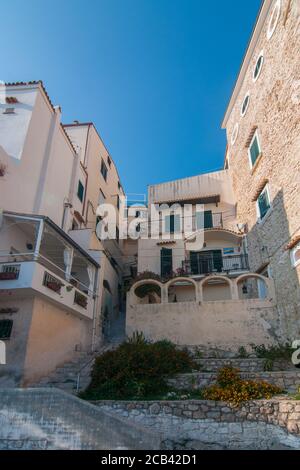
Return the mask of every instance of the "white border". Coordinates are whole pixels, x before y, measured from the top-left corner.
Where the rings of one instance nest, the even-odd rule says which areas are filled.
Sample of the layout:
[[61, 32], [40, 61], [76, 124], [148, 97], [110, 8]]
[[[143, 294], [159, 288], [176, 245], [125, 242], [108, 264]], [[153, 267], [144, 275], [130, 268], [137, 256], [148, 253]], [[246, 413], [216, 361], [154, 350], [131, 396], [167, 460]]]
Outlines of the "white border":
[[[258, 79], [260, 77], [265, 60], [264, 53], [263, 49], [258, 56], [256, 61], [255, 64], [253, 72], [253, 82], [255, 83]], [[255, 78], [255, 73], [257, 65], [258, 62], [261, 57], [262, 59], [262, 60], [260, 68], [258, 73], [256, 77]]]
[[[248, 91], [245, 96], [243, 100], [240, 112], [241, 113], [241, 117], [244, 117], [246, 114], [248, 110], [250, 102], [250, 92]], [[243, 108], [245, 101], [247, 98], [248, 96], [248, 102], [246, 107], [244, 111], [243, 113]]]
[[260, 151], [259, 154], [260, 155], [262, 151], [261, 149], [261, 145], [260, 140], [258, 133], [258, 130], [256, 130], [253, 136], [250, 144], [248, 150], [248, 156], [250, 165], [250, 169], [251, 169], [255, 166], [257, 159], [254, 164], [252, 163], [251, 154], [251, 148], [253, 143], [256, 137], [258, 143], [259, 151]]
[[[266, 184], [258, 196], [256, 201], [256, 205], [257, 219], [259, 222], [263, 222], [269, 213], [272, 208], [271, 200], [270, 195], [269, 183], [266, 183]], [[260, 210], [258, 202], [259, 198], [266, 190], [269, 201], [269, 203], [270, 207], [262, 219], [261, 217]]]
[[295, 255], [298, 250], [300, 250], [300, 243], [298, 243], [291, 251], [291, 262], [293, 267], [296, 267], [300, 265], [300, 259], [297, 261], [295, 261]]
[[[267, 32], [267, 38], [269, 41], [272, 37], [278, 24], [281, 12], [281, 0], [277, 0], [272, 11], [268, 25]], [[275, 13], [276, 15], [276, 19], [272, 28], [273, 29], [270, 29], [274, 18]]]
[[239, 132], [239, 125], [240, 124], [236, 123], [233, 129], [231, 136], [231, 145], [234, 145], [237, 139]]

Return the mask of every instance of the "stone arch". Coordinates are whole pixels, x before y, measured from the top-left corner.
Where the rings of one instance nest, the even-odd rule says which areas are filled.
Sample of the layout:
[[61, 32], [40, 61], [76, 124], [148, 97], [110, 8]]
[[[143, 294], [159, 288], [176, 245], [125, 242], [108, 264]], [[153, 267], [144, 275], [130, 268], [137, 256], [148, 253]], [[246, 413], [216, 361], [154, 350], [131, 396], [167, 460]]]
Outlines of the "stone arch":
[[213, 275], [207, 277], [201, 281], [200, 285], [201, 295], [203, 301], [215, 301], [230, 300], [234, 298], [233, 287], [232, 281], [228, 277], [220, 275]]
[[[185, 277], [178, 277], [172, 279], [166, 283], [165, 287], [166, 287], [168, 302], [192, 302], [199, 301], [199, 290], [198, 283], [194, 279]], [[173, 299], [170, 298], [170, 287], [174, 287], [175, 292], [173, 294]], [[176, 285], [181, 285], [177, 290]], [[195, 289], [190, 290], [192, 285]]]
[[[265, 299], [270, 297], [270, 280], [266, 277], [256, 273], [247, 273], [240, 276], [235, 280], [239, 300], [260, 299]], [[255, 280], [255, 282], [252, 281]]]
[[[153, 279], [145, 279], [138, 281], [134, 284], [133, 284], [130, 290], [131, 299], [133, 304], [143, 304], [158, 303], [162, 303], [164, 298], [164, 287], [162, 283], [157, 280]], [[150, 285], [160, 288], [158, 289], [149, 290], [145, 289], [145, 296], [141, 297], [137, 292], [138, 289], [144, 286], [152, 286]]]

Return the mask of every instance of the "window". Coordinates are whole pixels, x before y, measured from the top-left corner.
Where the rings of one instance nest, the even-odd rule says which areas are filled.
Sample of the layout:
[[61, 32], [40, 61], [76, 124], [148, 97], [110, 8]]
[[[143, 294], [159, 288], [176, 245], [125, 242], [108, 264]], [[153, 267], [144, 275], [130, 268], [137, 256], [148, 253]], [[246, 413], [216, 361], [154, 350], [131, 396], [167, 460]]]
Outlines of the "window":
[[118, 182], [118, 189], [120, 190], [121, 189], [121, 185], [119, 181]]
[[13, 320], [0, 320], [0, 340], [9, 339], [11, 336], [12, 328], [13, 324]]
[[109, 166], [110, 167], [111, 167], [111, 163], [112, 163], [110, 158], [108, 155], [107, 160], [107, 162]]
[[107, 175], [108, 171], [107, 166], [106, 166], [104, 161], [102, 159], [101, 166], [101, 173], [105, 181], [107, 180]]
[[281, 7], [281, 0], [277, 0], [275, 4], [271, 14], [270, 19], [268, 26], [267, 33], [267, 39], [270, 40], [274, 33], [278, 23], [280, 15]]
[[253, 73], [253, 80], [254, 82], [259, 78], [262, 68], [264, 61], [264, 57], [263, 52], [261, 52], [257, 60]]
[[84, 186], [80, 180], [79, 179], [78, 186], [77, 195], [80, 201], [83, 202], [84, 194]]
[[178, 214], [172, 214], [170, 215], [165, 217], [165, 233], [169, 233], [172, 234], [180, 232], [180, 215]]
[[241, 115], [242, 117], [245, 116], [246, 113], [248, 109], [249, 105], [250, 98], [250, 94], [248, 93], [247, 93], [244, 99], [241, 109]]
[[298, 245], [291, 250], [291, 258], [292, 264], [295, 268], [296, 267], [300, 265], [300, 242]]
[[231, 138], [231, 144], [234, 145], [237, 139], [239, 130], [239, 125], [237, 122], [233, 130]]
[[117, 196], [117, 208], [119, 211], [120, 207], [120, 199], [118, 195]]
[[205, 229], [213, 228], [213, 220], [212, 211], [205, 211], [203, 215], [203, 212], [197, 212], [196, 215], [196, 229], [199, 230], [204, 228]]
[[267, 184], [258, 197], [257, 202], [257, 214], [260, 220], [261, 220], [265, 217], [269, 210], [271, 206], [270, 200], [269, 189], [268, 185]]
[[116, 239], [118, 243], [119, 241], [119, 229], [120, 228], [116, 227]]
[[161, 251], [161, 275], [163, 278], [166, 277], [172, 273], [173, 268], [172, 249], [162, 248]]
[[252, 139], [248, 150], [250, 163], [250, 167], [253, 168], [258, 158], [261, 154], [261, 151], [260, 144], [257, 131], [256, 131]]

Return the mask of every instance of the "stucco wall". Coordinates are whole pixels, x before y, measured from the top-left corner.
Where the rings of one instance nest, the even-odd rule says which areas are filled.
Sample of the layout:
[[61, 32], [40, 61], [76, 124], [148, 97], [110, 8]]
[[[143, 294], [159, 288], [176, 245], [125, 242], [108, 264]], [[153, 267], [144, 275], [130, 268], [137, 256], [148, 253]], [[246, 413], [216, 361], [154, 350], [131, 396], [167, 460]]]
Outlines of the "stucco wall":
[[27, 385], [35, 381], [53, 371], [56, 367], [73, 358], [76, 347], [84, 351], [89, 350], [91, 342], [91, 335], [92, 321], [83, 319], [71, 314], [40, 298], [35, 298], [33, 306], [33, 311], [30, 331], [29, 331], [26, 355], [23, 384]]
[[214, 348], [237, 350], [241, 346], [247, 346], [251, 343], [259, 344], [272, 344], [276, 337], [277, 322], [274, 308], [270, 302], [261, 300], [204, 302], [200, 304], [195, 302], [164, 304], [138, 305], [131, 305], [129, 297], [127, 303], [127, 313], [126, 332], [129, 337], [136, 331], [143, 331], [146, 337], [152, 340], [168, 339], [179, 345], [201, 345]]
[[33, 305], [33, 298], [29, 298], [5, 300], [0, 298], [0, 309], [8, 308], [17, 310], [16, 313], [0, 313], [0, 320], [13, 320], [13, 326], [10, 340], [5, 340], [6, 348], [6, 365], [0, 365], [0, 387], [12, 387], [19, 386], [21, 383], [26, 355], [27, 342], [31, 326]]

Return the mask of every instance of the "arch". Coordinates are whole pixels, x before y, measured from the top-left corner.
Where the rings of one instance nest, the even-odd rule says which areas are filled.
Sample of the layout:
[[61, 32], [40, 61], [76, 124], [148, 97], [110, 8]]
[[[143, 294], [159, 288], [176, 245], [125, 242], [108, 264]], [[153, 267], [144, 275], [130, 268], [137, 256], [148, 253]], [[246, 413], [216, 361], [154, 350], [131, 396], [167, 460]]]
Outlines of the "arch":
[[[153, 279], [144, 279], [140, 280], [133, 284], [130, 290], [131, 299], [133, 304], [143, 304], [158, 303], [162, 303], [164, 297], [164, 293], [163, 284], [157, 280]], [[159, 288], [159, 292], [157, 289], [146, 291], [144, 296], [137, 295], [137, 289], [146, 285], [151, 286], [155, 286]]]
[[[192, 302], [199, 301], [199, 294], [198, 283], [194, 279], [185, 277], [178, 277], [172, 279], [166, 283], [165, 288], [166, 286], [168, 302]], [[175, 291], [171, 300], [170, 295], [169, 288], [173, 286]], [[193, 292], [191, 292], [190, 286], [194, 286]], [[178, 284], [180, 285], [180, 288], [175, 289]]]
[[[207, 277], [200, 282], [201, 297], [203, 298], [203, 301], [215, 301], [230, 300], [234, 298], [233, 287], [232, 281], [228, 277], [220, 275], [213, 275]], [[223, 281], [220, 283], [214, 283], [214, 281]]]
[[[235, 281], [238, 294], [238, 298], [241, 300], [258, 299], [265, 299], [270, 297], [270, 280], [266, 277], [260, 274], [254, 273], [247, 273], [238, 277]], [[245, 291], [242, 289], [246, 289]], [[255, 282], [252, 281], [255, 280]]]

